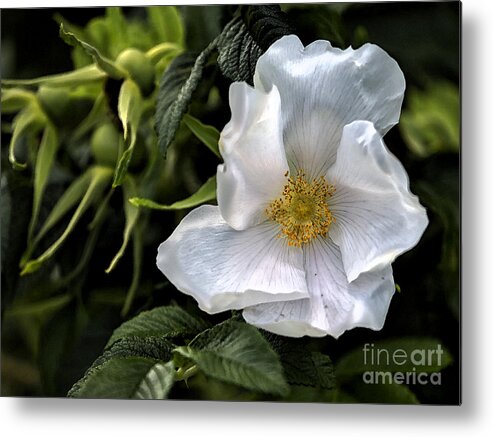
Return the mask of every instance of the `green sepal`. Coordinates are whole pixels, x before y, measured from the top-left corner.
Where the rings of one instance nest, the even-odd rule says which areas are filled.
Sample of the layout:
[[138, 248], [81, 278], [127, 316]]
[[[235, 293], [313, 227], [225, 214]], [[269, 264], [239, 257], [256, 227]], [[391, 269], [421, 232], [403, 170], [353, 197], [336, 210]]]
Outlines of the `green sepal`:
[[194, 117], [189, 114], [184, 114], [183, 121], [186, 125], [198, 139], [210, 149], [217, 157], [221, 157], [219, 150], [219, 143], [220, 133], [215, 127], [208, 125], [203, 124], [201, 121]]
[[212, 200], [216, 199], [216, 176], [211, 176], [198, 190], [198, 191], [187, 198], [173, 203], [174, 204], [167, 205], [159, 204], [149, 199], [135, 197], [129, 199], [130, 203], [136, 206], [141, 207], [165, 211], [172, 210], [178, 210], [191, 208]]

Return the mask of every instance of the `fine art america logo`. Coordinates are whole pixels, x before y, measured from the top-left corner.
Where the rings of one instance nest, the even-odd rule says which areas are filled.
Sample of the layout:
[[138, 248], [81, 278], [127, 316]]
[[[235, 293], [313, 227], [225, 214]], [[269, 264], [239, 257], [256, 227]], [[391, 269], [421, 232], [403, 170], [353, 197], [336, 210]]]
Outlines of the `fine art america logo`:
[[378, 347], [371, 343], [366, 343], [362, 349], [363, 355], [363, 361], [366, 368], [371, 369], [364, 372], [362, 376], [363, 380], [366, 384], [381, 384], [432, 385], [441, 385], [441, 373], [438, 371], [431, 371], [442, 368], [442, 357], [444, 350], [440, 344], [437, 344], [435, 348], [406, 350], [404, 349], [390, 349]]

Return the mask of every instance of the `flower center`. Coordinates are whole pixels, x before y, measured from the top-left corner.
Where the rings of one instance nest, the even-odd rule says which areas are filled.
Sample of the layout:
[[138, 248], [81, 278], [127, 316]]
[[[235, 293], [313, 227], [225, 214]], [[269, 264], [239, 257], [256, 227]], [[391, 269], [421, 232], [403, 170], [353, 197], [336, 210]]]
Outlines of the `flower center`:
[[288, 176], [290, 172], [286, 172], [287, 183], [284, 187], [282, 197], [272, 202], [266, 211], [268, 217], [282, 226], [279, 236], [287, 236], [289, 245], [299, 247], [303, 244], [320, 235], [324, 237], [327, 235], [330, 225], [335, 220], [328, 206], [328, 198], [334, 194], [335, 190], [334, 185], [329, 185], [323, 176], [309, 182], [303, 171], [299, 170], [296, 177]]

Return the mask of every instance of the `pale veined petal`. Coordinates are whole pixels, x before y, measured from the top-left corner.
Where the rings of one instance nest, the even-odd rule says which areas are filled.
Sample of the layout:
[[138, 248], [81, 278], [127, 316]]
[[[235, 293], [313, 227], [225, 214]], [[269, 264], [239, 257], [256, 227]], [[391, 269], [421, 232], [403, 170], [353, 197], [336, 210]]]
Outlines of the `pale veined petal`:
[[329, 235], [341, 250], [344, 267], [350, 282], [357, 278], [361, 273], [391, 263], [399, 255], [415, 246], [421, 237], [428, 223], [426, 212], [419, 202], [418, 198], [409, 191], [409, 183], [406, 171], [396, 157], [389, 152], [379, 134], [370, 122], [356, 121], [345, 127], [335, 163], [328, 172], [326, 178], [337, 189], [328, 204], [336, 221], [330, 226]]
[[280, 196], [285, 182], [284, 175], [288, 169], [282, 138], [282, 131], [280, 99], [277, 89], [273, 86], [269, 93], [256, 90], [245, 83], [233, 83], [230, 88], [230, 102], [232, 118], [221, 133], [220, 142], [220, 150], [225, 164], [219, 165], [217, 173], [217, 191], [218, 203], [222, 216], [231, 227], [239, 231], [266, 220], [265, 211], [270, 203]]
[[306, 335], [316, 337], [330, 335], [336, 338], [347, 330], [357, 327], [364, 327], [379, 331], [383, 326], [390, 302], [395, 290], [391, 266], [362, 274], [358, 279], [350, 283], [347, 280], [342, 264], [339, 248], [328, 238], [318, 239], [307, 245], [305, 249], [305, 266], [308, 289], [310, 298], [300, 300], [262, 304], [247, 308], [243, 312], [243, 316], [248, 323], [280, 335], [299, 337]]
[[368, 120], [374, 123], [378, 131], [383, 135], [398, 122], [405, 88], [405, 79], [397, 63], [383, 50], [376, 45], [366, 44], [356, 50], [350, 48], [343, 50], [332, 47], [328, 41], [316, 41], [305, 48], [296, 35], [289, 35], [278, 40], [258, 60], [254, 81], [257, 89], [270, 90], [275, 84], [281, 96], [283, 127], [283, 135], [287, 158], [292, 170], [303, 169], [310, 177], [317, 177], [325, 174], [329, 167], [333, 164], [344, 126], [355, 120]]
[[259, 303], [281, 300], [299, 299], [307, 296], [302, 252], [298, 248], [289, 247], [284, 239], [277, 238], [278, 228], [271, 223], [267, 222], [243, 231], [235, 231], [225, 222], [216, 206], [205, 205], [195, 209], [184, 218], [172, 234], [158, 249], [157, 266], [179, 290], [195, 298], [201, 309], [209, 313], [215, 313], [231, 309], [238, 309]]

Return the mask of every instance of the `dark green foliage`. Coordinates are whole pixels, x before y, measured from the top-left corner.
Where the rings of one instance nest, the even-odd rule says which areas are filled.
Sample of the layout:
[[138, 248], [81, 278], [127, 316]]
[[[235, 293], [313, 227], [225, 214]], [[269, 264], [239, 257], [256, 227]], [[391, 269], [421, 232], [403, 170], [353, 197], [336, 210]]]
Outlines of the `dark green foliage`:
[[289, 384], [320, 388], [326, 390], [334, 388], [335, 377], [332, 362], [328, 356], [316, 351], [312, 351], [307, 347], [305, 339], [293, 339], [280, 336], [266, 332], [262, 332], [274, 349], [278, 353], [283, 366], [286, 379]]
[[163, 75], [159, 87], [156, 114], [156, 130], [158, 134], [158, 142], [161, 153], [165, 156], [168, 148], [174, 138], [181, 121], [190, 104], [190, 100], [201, 79], [204, 67], [209, 57], [216, 49], [219, 53], [217, 61], [223, 75], [234, 81], [246, 81], [252, 84], [256, 63], [259, 57], [270, 45], [282, 36], [293, 33], [292, 27], [286, 23], [286, 18], [278, 6], [246, 6], [241, 9], [241, 14], [234, 17], [224, 28], [221, 34], [217, 37], [194, 59], [194, 55], [188, 53], [177, 57]]
[[183, 116], [187, 110], [193, 93], [197, 87], [202, 76], [203, 69], [210, 53], [211, 53], [215, 45], [211, 44], [197, 58], [192, 54], [188, 53], [178, 56], [171, 64], [161, 79], [158, 92], [158, 97], [156, 111], [156, 129], [158, 136], [158, 145], [162, 155], [165, 156], [168, 148], [174, 138]]
[[200, 334], [188, 345], [177, 348], [178, 353], [192, 360], [207, 374], [223, 381], [233, 383], [249, 389], [280, 395], [287, 394], [289, 390], [284, 378], [281, 364], [277, 355], [255, 327], [236, 321], [227, 321]]

